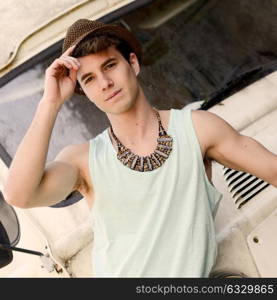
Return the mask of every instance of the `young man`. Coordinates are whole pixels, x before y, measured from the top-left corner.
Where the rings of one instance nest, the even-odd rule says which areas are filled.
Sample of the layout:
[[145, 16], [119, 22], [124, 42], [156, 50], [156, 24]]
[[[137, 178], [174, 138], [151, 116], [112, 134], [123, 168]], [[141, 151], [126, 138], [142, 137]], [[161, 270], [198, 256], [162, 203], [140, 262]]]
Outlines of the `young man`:
[[[92, 210], [94, 238], [93, 251], [93, 269], [95, 277], [208, 277], [217, 254], [213, 217], [221, 195], [208, 180], [203, 161], [214, 160], [227, 167], [251, 173], [277, 187], [277, 157], [251, 138], [239, 134], [223, 120], [212, 113], [187, 109], [158, 111], [150, 105], [137, 79], [140, 69], [141, 49], [135, 37], [125, 29], [115, 25], [108, 25], [93, 21], [80, 19], [69, 28], [64, 41], [63, 54], [50, 65], [46, 72], [44, 93], [31, 124], [17, 151], [10, 168], [4, 192], [5, 198], [9, 204], [23, 208], [53, 205], [66, 198], [72, 191], [77, 190], [83, 195]], [[111, 126], [93, 139], [80, 145], [69, 145], [58, 154], [54, 161], [45, 166], [50, 137], [58, 113], [64, 102], [75, 92], [82, 93], [108, 116]]]

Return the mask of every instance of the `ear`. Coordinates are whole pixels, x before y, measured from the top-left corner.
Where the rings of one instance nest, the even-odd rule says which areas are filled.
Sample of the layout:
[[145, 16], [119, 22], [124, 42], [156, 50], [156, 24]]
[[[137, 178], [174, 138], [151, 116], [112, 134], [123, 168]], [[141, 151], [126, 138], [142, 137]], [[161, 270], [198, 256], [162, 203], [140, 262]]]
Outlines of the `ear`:
[[135, 53], [130, 53], [129, 61], [131, 66], [133, 69], [136, 75], [137, 77], [140, 72], [140, 67], [138, 59]]

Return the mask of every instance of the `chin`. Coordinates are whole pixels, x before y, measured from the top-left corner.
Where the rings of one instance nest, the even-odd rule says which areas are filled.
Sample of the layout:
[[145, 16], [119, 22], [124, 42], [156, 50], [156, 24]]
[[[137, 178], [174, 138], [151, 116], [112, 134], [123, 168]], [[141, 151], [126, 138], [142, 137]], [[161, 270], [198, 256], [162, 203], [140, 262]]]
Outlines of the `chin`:
[[99, 109], [105, 113], [113, 115], [118, 115], [123, 114], [127, 112], [135, 106], [137, 101], [137, 95], [131, 94], [125, 92], [121, 95], [114, 101], [109, 102], [109, 100], [107, 101], [94, 101], [94, 103]]
[[105, 107], [105, 110], [101, 109], [106, 113], [114, 115], [118, 115], [123, 114], [127, 112], [133, 107], [135, 102], [125, 102], [121, 101], [117, 103], [116, 103], [110, 107]]

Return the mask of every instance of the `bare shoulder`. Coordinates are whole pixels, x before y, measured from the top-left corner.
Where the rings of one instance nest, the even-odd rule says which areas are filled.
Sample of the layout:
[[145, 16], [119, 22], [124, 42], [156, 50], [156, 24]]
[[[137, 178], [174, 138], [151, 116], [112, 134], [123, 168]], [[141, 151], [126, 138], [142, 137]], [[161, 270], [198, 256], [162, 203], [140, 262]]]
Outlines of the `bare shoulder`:
[[217, 115], [211, 112], [202, 110], [192, 110], [192, 118], [194, 123], [197, 124], [201, 124], [209, 122], [213, 122], [220, 117], [217, 116]]
[[207, 149], [208, 148], [213, 135], [213, 133], [218, 126], [219, 126], [218, 121], [219, 116], [217, 116], [213, 113], [207, 111], [199, 110], [192, 110], [192, 111], [191, 115], [193, 124], [200, 146], [203, 158], [204, 158], [206, 153]]
[[220, 129], [232, 128], [232, 126], [226, 121], [222, 118], [216, 114], [212, 112], [201, 110], [193, 110], [192, 113], [192, 119], [194, 124], [197, 125], [207, 128], [216, 130], [220, 128]]
[[224, 141], [233, 139], [238, 137], [239, 133], [227, 122], [219, 116], [211, 112], [199, 110], [193, 110], [192, 113], [192, 119], [196, 133], [199, 139], [201, 147], [205, 154], [207, 150], [219, 144], [223, 144]]
[[222, 118], [214, 113], [207, 111], [199, 110], [196, 110], [192, 111], [192, 119], [195, 126], [199, 131], [204, 131], [210, 139], [211, 138], [216, 138], [216, 139], [232, 135], [236, 135], [237, 131], [226, 121]]
[[199, 127], [203, 127], [204, 125], [208, 126], [213, 122], [216, 115], [210, 112], [201, 110], [192, 110], [191, 114], [193, 123], [193, 125]]
[[84, 158], [84, 156], [88, 155], [89, 147], [89, 142], [87, 142], [83, 143], [74, 145], [69, 145], [63, 148], [58, 154], [55, 159], [55, 161], [61, 161], [66, 162], [72, 164], [78, 164], [78, 162]]

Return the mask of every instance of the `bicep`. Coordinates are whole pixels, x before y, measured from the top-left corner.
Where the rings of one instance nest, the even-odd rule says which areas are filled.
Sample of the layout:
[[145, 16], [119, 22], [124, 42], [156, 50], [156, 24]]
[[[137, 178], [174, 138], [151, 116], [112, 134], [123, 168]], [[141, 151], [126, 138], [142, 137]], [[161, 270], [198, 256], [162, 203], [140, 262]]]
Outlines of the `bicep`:
[[209, 155], [214, 159], [224, 165], [230, 168], [237, 170], [246, 172], [256, 176], [274, 185], [277, 185], [277, 156], [264, 147], [261, 143], [250, 137], [242, 135], [238, 135], [238, 136], [231, 138], [226, 137], [226, 140], [222, 141], [218, 146], [212, 148]]
[[72, 192], [77, 188], [78, 183], [79, 179], [79, 171], [77, 167], [74, 163], [72, 156], [71, 148], [66, 146], [57, 156], [54, 161], [48, 163], [46, 167], [41, 181], [36, 191], [34, 196], [35, 206], [50, 206], [55, 204], [63, 200]]
[[237, 170], [249, 173], [266, 181], [275, 186], [277, 186], [277, 156], [266, 148], [259, 142], [253, 138], [243, 135], [238, 132], [229, 124], [223, 119], [212, 113], [204, 112], [205, 116], [202, 116], [202, 128], [205, 120], [205, 124], [206, 133], [205, 140], [206, 154], [209, 158], [214, 160], [227, 167]]

